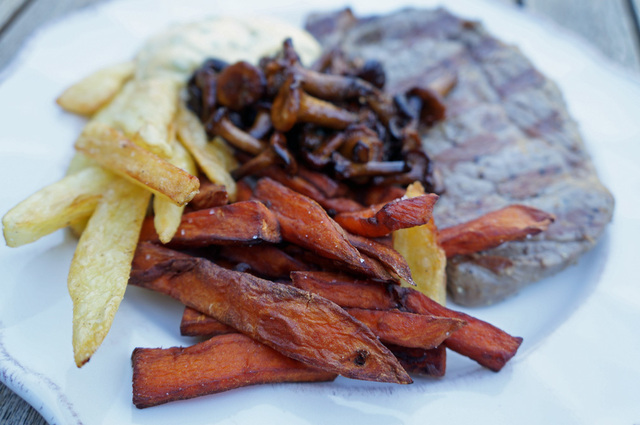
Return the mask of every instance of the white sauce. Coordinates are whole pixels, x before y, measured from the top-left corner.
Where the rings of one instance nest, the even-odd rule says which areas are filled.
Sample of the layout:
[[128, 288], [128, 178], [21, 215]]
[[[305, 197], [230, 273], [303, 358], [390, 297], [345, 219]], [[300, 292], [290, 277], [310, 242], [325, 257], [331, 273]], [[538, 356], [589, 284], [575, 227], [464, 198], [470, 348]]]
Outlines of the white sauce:
[[194, 23], [177, 26], [150, 39], [141, 50], [137, 57], [136, 78], [169, 77], [184, 82], [206, 58], [218, 58], [231, 63], [241, 60], [256, 64], [261, 57], [275, 53], [282, 47], [282, 43], [287, 37], [291, 37], [295, 48], [304, 63], [308, 65], [320, 55], [321, 48], [315, 39], [306, 31], [285, 23], [264, 18], [241, 18], [217, 17]]

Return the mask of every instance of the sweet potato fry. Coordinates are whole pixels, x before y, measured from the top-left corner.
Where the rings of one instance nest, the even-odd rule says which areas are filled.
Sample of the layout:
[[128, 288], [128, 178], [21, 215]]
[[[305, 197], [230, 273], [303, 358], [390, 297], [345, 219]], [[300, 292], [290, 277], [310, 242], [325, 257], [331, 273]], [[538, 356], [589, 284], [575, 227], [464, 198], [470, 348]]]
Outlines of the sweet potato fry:
[[237, 333], [238, 331], [232, 327], [228, 326], [213, 318], [189, 307], [185, 307], [180, 325], [180, 333], [184, 336], [210, 336], [208, 337], [232, 333]]
[[243, 179], [237, 182], [237, 190], [236, 201], [246, 201], [252, 199], [253, 195], [253, 190], [249, 183]]
[[[369, 327], [378, 338], [386, 345], [396, 345], [404, 347], [430, 349], [437, 347], [452, 333], [464, 325], [464, 321], [457, 319], [440, 317], [404, 312], [396, 309], [390, 310], [378, 310], [359, 308], [347, 308], [346, 310], [349, 314]], [[236, 332], [234, 328], [228, 326], [215, 319], [186, 306], [180, 326], [181, 334], [187, 336], [212, 336]]]
[[[188, 247], [193, 248], [211, 245], [240, 244], [256, 243], [261, 241], [276, 242], [280, 241], [279, 225], [274, 215], [261, 203], [257, 201], [245, 201], [208, 209], [191, 212], [183, 215], [181, 223], [175, 235], [169, 244], [173, 247]], [[140, 237], [140, 241], [160, 242], [156, 233], [151, 219], [147, 219], [143, 225]]]
[[380, 261], [361, 252], [362, 262], [357, 264], [352, 264], [337, 260], [327, 258], [319, 255], [314, 252], [307, 250], [295, 245], [290, 245], [285, 248], [287, 252], [295, 258], [308, 264], [313, 265], [316, 269], [328, 271], [339, 270], [358, 276], [385, 282], [398, 282], [397, 277], [390, 273], [384, 265]]
[[348, 242], [346, 234], [343, 230], [334, 220], [329, 217], [323, 208], [310, 198], [292, 190], [269, 178], [263, 178], [257, 183], [254, 194], [257, 198], [266, 203], [276, 215], [280, 224], [283, 239], [312, 251], [324, 257], [341, 261], [359, 268], [365, 261], [356, 248]]
[[200, 178], [200, 186], [199, 191], [189, 203], [188, 206], [194, 210], [206, 209], [226, 205], [229, 201], [228, 193], [225, 186], [213, 183], [205, 178]]
[[208, 340], [187, 348], [175, 347], [164, 349], [136, 348], [132, 354], [133, 376], [133, 402], [136, 407], [141, 408], [151, 407], [173, 401], [187, 399], [256, 384], [291, 382], [307, 382], [330, 381], [336, 378], [336, 374], [311, 367], [283, 355], [272, 349], [241, 334], [236, 333], [214, 337]]
[[356, 201], [350, 198], [344, 197], [337, 197], [333, 198], [325, 198], [318, 201], [320, 205], [331, 214], [335, 215], [336, 214], [346, 212], [353, 212], [362, 210], [364, 206]]
[[248, 274], [224, 269], [202, 258], [197, 258], [148, 243], [140, 243], [134, 258], [130, 283], [167, 294], [195, 309], [207, 314], [286, 355], [309, 365], [342, 375], [349, 378], [399, 383], [410, 383], [411, 379], [401, 367], [388, 349], [383, 346], [369, 329], [335, 304], [326, 299], [294, 287], [264, 280]]
[[446, 367], [446, 347], [442, 345], [432, 349], [411, 348], [398, 346], [387, 344], [388, 348], [392, 351], [401, 364], [410, 374], [437, 377], [441, 377], [445, 375]]
[[384, 344], [393, 344], [406, 347], [429, 349], [439, 346], [443, 341], [460, 328], [464, 326], [465, 322], [458, 319], [411, 313], [394, 310], [377, 310], [357, 308], [348, 308], [347, 312], [370, 328], [380, 339]]
[[397, 296], [403, 306], [409, 311], [421, 314], [430, 314], [438, 316], [457, 318], [466, 322], [467, 324], [449, 337], [444, 344], [449, 348], [476, 361], [483, 366], [497, 372], [514, 356], [522, 342], [522, 337], [513, 337], [500, 329], [488, 323], [464, 313], [451, 310], [439, 304], [420, 292], [410, 288], [394, 287]]
[[388, 272], [395, 276], [398, 280], [402, 279], [410, 285], [414, 284], [410, 268], [403, 256], [394, 249], [390, 247], [371, 239], [351, 234], [348, 234], [348, 240], [353, 245], [361, 252], [379, 261]]
[[236, 263], [244, 263], [248, 265], [252, 272], [265, 277], [274, 278], [288, 278], [291, 271], [299, 270], [310, 270], [314, 267], [306, 263], [291, 256], [282, 250], [272, 245], [260, 244], [251, 246], [225, 246], [220, 250], [219, 255], [223, 258]]
[[387, 286], [379, 283], [366, 280], [359, 280], [350, 276], [331, 272], [301, 271], [291, 273], [291, 277], [293, 285], [299, 288], [326, 298], [345, 308], [360, 308], [384, 310], [398, 308], [399, 304], [390, 296]]
[[[292, 176], [288, 174], [281, 168], [274, 166], [262, 170], [261, 175], [270, 178], [287, 187], [297, 192], [314, 200], [328, 211], [330, 210], [336, 213], [356, 211], [362, 210], [364, 207], [353, 199], [341, 197], [334, 198], [325, 196], [324, 192], [308, 180], [299, 175]], [[327, 186], [325, 190], [330, 190]]]
[[428, 194], [411, 198], [403, 198], [395, 200], [383, 205], [375, 205], [366, 209], [354, 212], [347, 212], [341, 213], [335, 216], [335, 220], [346, 230], [355, 234], [368, 237], [380, 237], [388, 234], [395, 230], [407, 228], [426, 224], [431, 218], [434, 205], [438, 198], [436, 194]]
[[297, 175], [291, 175], [281, 168], [277, 166], [271, 166], [260, 171], [260, 176], [269, 178], [287, 187], [292, 190], [310, 198], [317, 202], [325, 197], [321, 191], [308, 181]]
[[394, 200], [400, 198], [405, 195], [405, 189], [399, 186], [388, 186], [378, 185], [376, 186], [372, 186], [365, 191], [363, 198], [363, 202], [367, 205], [385, 204]]
[[325, 197], [330, 198], [345, 196], [349, 192], [348, 186], [333, 179], [326, 174], [321, 172], [311, 170], [300, 165], [298, 168], [298, 175], [302, 178], [310, 183], [318, 189]]
[[[332, 273], [312, 272], [295, 272], [291, 274], [294, 285], [326, 298], [344, 307], [362, 307], [372, 309], [381, 309], [400, 308], [414, 313], [461, 319], [467, 323], [443, 342], [448, 348], [472, 359], [491, 370], [499, 371], [516, 352], [522, 342], [522, 338], [512, 336], [492, 325], [469, 315], [446, 308], [417, 290], [395, 285], [357, 280], [349, 276]], [[357, 306], [358, 299], [362, 299], [362, 306]]]
[[474, 220], [444, 229], [439, 229], [439, 241], [445, 250], [448, 257], [469, 254], [490, 249], [498, 246], [505, 242], [522, 239], [530, 235], [534, 235], [546, 230], [554, 220], [553, 215], [534, 208], [522, 205], [512, 205], [484, 215]]

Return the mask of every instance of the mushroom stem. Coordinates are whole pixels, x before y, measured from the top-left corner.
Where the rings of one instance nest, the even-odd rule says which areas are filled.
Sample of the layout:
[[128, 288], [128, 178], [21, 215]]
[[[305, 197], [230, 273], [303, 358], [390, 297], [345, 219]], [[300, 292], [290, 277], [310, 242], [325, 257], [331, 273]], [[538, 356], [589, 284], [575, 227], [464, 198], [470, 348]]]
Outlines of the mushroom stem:
[[295, 174], [297, 171], [297, 162], [287, 148], [285, 135], [276, 131], [270, 138], [270, 146], [259, 154], [243, 164], [232, 172], [234, 179], [238, 180], [248, 175], [254, 174], [272, 165], [277, 164], [284, 165], [285, 170], [290, 174]]
[[257, 139], [262, 139], [271, 131], [272, 127], [271, 119], [269, 110], [261, 108], [257, 112], [256, 116], [252, 125], [248, 130], [248, 134]]
[[366, 177], [386, 175], [401, 173], [407, 171], [407, 164], [403, 161], [371, 161], [364, 163], [356, 163], [348, 160], [338, 153], [337, 152], [332, 155], [334, 163], [334, 169], [337, 175], [344, 179], [350, 179], [358, 177]]
[[224, 139], [230, 144], [243, 151], [256, 155], [265, 150], [267, 147], [266, 143], [257, 139], [234, 125], [226, 115], [226, 108], [219, 108], [213, 115], [206, 125], [207, 130]]
[[287, 132], [298, 122], [312, 123], [333, 129], [343, 129], [358, 120], [358, 115], [338, 107], [330, 103], [307, 94], [302, 90], [299, 76], [291, 74], [281, 86], [275, 99], [274, 100], [271, 115], [272, 122], [276, 130], [283, 132]]
[[301, 84], [303, 89], [309, 94], [322, 99], [334, 101], [341, 100], [352, 99], [368, 95], [376, 91], [375, 87], [369, 83], [357, 77], [331, 74], [325, 74], [308, 69], [301, 66], [296, 66], [295, 71], [301, 78]]
[[302, 92], [300, 100], [300, 109], [298, 113], [298, 121], [303, 122], [312, 123], [334, 129], [343, 129], [353, 123], [357, 122], [359, 116], [344, 109], [337, 107], [330, 103], [306, 94]]

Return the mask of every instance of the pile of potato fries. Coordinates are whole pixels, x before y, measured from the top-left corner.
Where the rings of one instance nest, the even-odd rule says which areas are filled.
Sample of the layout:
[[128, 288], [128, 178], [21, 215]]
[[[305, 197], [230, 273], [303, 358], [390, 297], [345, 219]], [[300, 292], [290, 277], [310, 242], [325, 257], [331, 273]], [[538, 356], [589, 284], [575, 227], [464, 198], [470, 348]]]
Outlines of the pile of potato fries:
[[[229, 127], [219, 128], [220, 135], [211, 138], [198, 117], [185, 106], [184, 84], [168, 78], [136, 78], [134, 61], [103, 69], [70, 87], [56, 100], [63, 109], [89, 118], [75, 145], [76, 153], [65, 177], [24, 200], [2, 218], [6, 244], [16, 248], [67, 226], [80, 237], [69, 271], [68, 287], [73, 303], [73, 347], [76, 366], [84, 365], [105, 339], [128, 283], [164, 293], [181, 301], [186, 306], [180, 329], [183, 335], [207, 337], [189, 348], [136, 349], [133, 354], [134, 405], [141, 408], [260, 383], [327, 381], [339, 375], [352, 378], [406, 384], [412, 382], [410, 374], [443, 376], [448, 347], [497, 372], [516, 352], [522, 341], [483, 321], [446, 308], [446, 256], [466, 255], [545, 230], [554, 218], [543, 212], [523, 206], [512, 206], [449, 229], [437, 229], [431, 214], [438, 195], [426, 193], [419, 181], [401, 189], [397, 185], [373, 188], [377, 201], [365, 206], [331, 189], [344, 184], [319, 171], [301, 167], [294, 173], [284, 165], [255, 168], [256, 159], [279, 153], [276, 132], [243, 149], [229, 144], [224, 136]], [[272, 115], [273, 126], [280, 128], [283, 117]], [[346, 202], [349, 210], [335, 209]]]

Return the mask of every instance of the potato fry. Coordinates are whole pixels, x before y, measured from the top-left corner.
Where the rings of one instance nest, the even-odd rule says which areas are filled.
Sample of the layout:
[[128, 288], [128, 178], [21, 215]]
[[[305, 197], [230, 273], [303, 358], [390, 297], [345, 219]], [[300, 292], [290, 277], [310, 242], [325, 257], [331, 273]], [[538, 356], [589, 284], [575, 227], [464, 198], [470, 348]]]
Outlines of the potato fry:
[[[446, 255], [438, 240], [438, 231], [433, 219], [426, 224], [406, 229], [397, 230], [392, 233], [393, 247], [407, 260], [416, 289], [442, 305], [446, 304]], [[407, 188], [405, 196], [410, 198], [423, 195], [424, 191], [420, 183], [414, 183]], [[409, 282], [403, 281], [402, 286], [411, 286]]]
[[[153, 200], [154, 224], [157, 233], [161, 242], [166, 243], [170, 242], [179, 227], [185, 206], [177, 206], [174, 202], [164, 197], [155, 196]], [[196, 175], [197, 171], [195, 163], [190, 155], [185, 148], [174, 139], [172, 155], [168, 160], [168, 162], [182, 169], [192, 175]]]
[[70, 161], [66, 171], [65, 175], [70, 175], [78, 172], [92, 166], [96, 167], [100, 166], [96, 161], [85, 155], [80, 152], [76, 151]]
[[[66, 170], [66, 175], [71, 175], [92, 166], [99, 167], [99, 164], [92, 159], [77, 151], [72, 158]], [[76, 238], [80, 237], [86, 226], [90, 217], [90, 213], [88, 215], [71, 220], [68, 227]]]
[[67, 111], [78, 114], [88, 116], [92, 115], [114, 98], [126, 81], [132, 77], [135, 69], [135, 65], [133, 61], [123, 63], [114, 65], [98, 70], [68, 88], [60, 95], [56, 101], [61, 107]]
[[42, 189], [29, 197], [7, 212], [2, 220], [4, 236], [8, 246], [15, 247], [29, 243], [68, 225], [75, 220], [83, 219], [89, 216], [95, 208], [105, 189], [115, 176], [111, 173], [98, 167], [90, 167], [66, 177]]
[[140, 409], [178, 400], [182, 400], [225, 391], [250, 385], [269, 383], [330, 381], [336, 378], [336, 374], [311, 367], [283, 355], [272, 349], [241, 334], [236, 333], [218, 336], [186, 348], [176, 347], [161, 349], [136, 348], [132, 354], [133, 376], [133, 404]]
[[176, 205], [184, 205], [192, 199], [198, 191], [200, 181], [192, 175], [130, 141], [120, 132], [106, 125], [91, 121], [85, 128], [75, 144], [76, 149], [95, 160], [104, 167], [144, 187], [157, 195], [164, 196], [172, 200]]
[[149, 204], [150, 192], [123, 179], [115, 179], [101, 199], [80, 239], [71, 264], [68, 279], [68, 288], [73, 304], [73, 346], [76, 365], [80, 367], [88, 361], [107, 335], [126, 288], [141, 225]]
[[169, 158], [172, 150], [170, 139], [170, 126], [176, 113], [176, 106], [178, 102], [178, 86], [176, 82], [167, 78], [153, 78], [143, 80], [135, 79], [126, 83], [122, 89], [111, 102], [97, 113], [91, 121], [100, 122], [121, 131], [135, 143], [164, 158]]
[[236, 183], [229, 171], [237, 166], [237, 164], [230, 153], [230, 149], [223, 140], [220, 139], [208, 142], [206, 133], [204, 128], [196, 116], [183, 105], [179, 104], [175, 122], [179, 141], [186, 147], [193, 156], [199, 167], [211, 182], [226, 186], [230, 201], [234, 201], [236, 197]]

